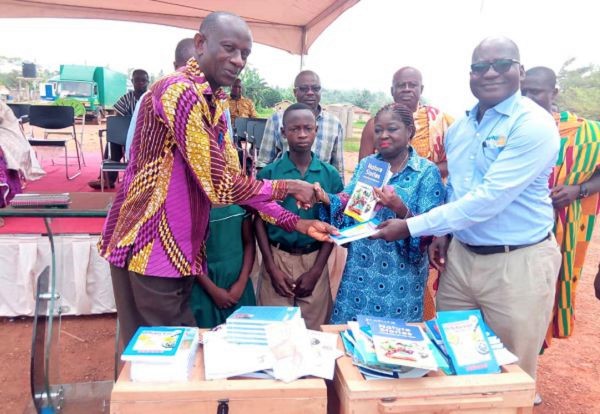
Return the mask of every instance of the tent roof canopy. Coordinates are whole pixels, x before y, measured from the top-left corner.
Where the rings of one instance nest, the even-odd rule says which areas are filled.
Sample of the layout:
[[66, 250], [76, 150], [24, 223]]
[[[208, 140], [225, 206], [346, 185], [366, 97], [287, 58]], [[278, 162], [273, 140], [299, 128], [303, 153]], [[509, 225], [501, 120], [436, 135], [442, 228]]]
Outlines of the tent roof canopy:
[[284, 50], [294, 54], [305, 54], [321, 33], [342, 13], [356, 4], [359, 0], [173, 0], [57, 0], [0, 0], [0, 18], [82, 18], [129, 21], [165, 25], [197, 30], [203, 18], [211, 12], [217, 10], [233, 12], [244, 18], [250, 26], [256, 42]]

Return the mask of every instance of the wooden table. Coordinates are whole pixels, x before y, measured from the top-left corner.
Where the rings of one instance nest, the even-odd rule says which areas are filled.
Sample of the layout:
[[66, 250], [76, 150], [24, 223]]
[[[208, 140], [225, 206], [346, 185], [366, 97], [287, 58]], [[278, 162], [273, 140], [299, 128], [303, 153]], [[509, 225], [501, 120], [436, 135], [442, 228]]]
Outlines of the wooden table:
[[158, 384], [131, 382], [129, 370], [131, 364], [126, 364], [112, 390], [110, 408], [111, 414], [194, 413], [218, 413], [219, 404], [228, 406], [230, 414], [314, 414], [325, 413], [327, 408], [327, 389], [324, 380], [316, 378], [302, 379], [287, 384], [280, 381], [264, 379], [243, 379], [205, 380], [204, 375], [203, 350], [201, 345], [197, 353], [194, 368], [189, 382]]
[[[432, 372], [425, 377], [416, 379], [378, 380], [366, 380], [352, 362], [351, 358], [345, 355], [337, 360], [334, 380], [329, 393], [329, 412], [345, 414], [352, 413], [360, 414], [407, 413], [453, 413], [464, 412], [493, 414], [502, 413], [531, 413], [533, 409], [533, 401], [535, 393], [535, 381], [516, 365], [504, 366], [499, 374], [447, 376], [440, 372]], [[337, 333], [347, 328], [340, 325], [321, 326], [323, 331]], [[343, 349], [342, 339], [338, 337], [338, 348]]]

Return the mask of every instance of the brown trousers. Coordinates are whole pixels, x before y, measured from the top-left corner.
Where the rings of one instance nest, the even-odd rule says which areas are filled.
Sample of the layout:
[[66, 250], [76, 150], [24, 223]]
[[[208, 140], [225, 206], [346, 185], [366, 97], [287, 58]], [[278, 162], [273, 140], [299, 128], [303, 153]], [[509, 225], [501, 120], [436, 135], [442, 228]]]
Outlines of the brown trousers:
[[[332, 300], [330, 288], [328, 266], [325, 267], [310, 296], [301, 298], [291, 297], [291, 298], [280, 296], [273, 288], [270, 277], [266, 271], [263, 264], [259, 278], [258, 295], [257, 299], [259, 305], [266, 306], [299, 306], [301, 309], [301, 314], [305, 321], [307, 328], [315, 330], [320, 330], [320, 325], [326, 323], [329, 319], [332, 307]], [[271, 246], [274, 261], [276, 266], [295, 280], [301, 275], [312, 268], [318, 254], [318, 250], [309, 254], [301, 255], [292, 255], [288, 253]]]
[[196, 326], [195, 320], [188, 303], [195, 277], [174, 278], [147, 276], [110, 265], [115, 300], [120, 327], [120, 334], [123, 346], [128, 343], [139, 326]]
[[561, 255], [556, 241], [553, 237], [535, 245], [505, 253], [486, 255], [479, 255], [472, 252], [455, 239], [451, 241], [447, 254], [446, 270], [440, 275], [440, 283], [437, 295], [437, 310], [454, 310], [480, 308], [486, 322], [511, 352], [519, 357], [518, 365], [533, 378], [536, 379], [537, 360], [552, 314], [556, 285], [561, 259]]

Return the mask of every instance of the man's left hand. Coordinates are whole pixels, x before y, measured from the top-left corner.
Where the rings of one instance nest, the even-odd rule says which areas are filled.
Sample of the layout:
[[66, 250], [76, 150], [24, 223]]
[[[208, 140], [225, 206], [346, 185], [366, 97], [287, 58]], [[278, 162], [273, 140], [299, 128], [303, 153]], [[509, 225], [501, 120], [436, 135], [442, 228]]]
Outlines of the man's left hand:
[[406, 221], [401, 219], [389, 219], [378, 225], [376, 228], [380, 230], [369, 238], [376, 239], [383, 239], [387, 241], [394, 241], [404, 239], [410, 237], [410, 232], [407, 225]]
[[552, 188], [550, 195], [554, 208], [560, 209], [568, 206], [572, 203], [577, 199], [579, 195], [580, 189], [579, 185], [559, 185]]

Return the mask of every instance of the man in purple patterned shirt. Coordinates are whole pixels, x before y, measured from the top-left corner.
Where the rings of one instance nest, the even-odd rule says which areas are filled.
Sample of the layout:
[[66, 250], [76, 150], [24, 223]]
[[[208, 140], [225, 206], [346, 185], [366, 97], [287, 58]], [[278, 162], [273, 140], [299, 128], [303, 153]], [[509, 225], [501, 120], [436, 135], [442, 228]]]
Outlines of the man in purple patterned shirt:
[[335, 228], [315, 220], [302, 220], [276, 203], [291, 194], [302, 206], [309, 206], [315, 201], [312, 185], [296, 180], [256, 180], [243, 174], [240, 168], [237, 153], [230, 140], [226, 117], [227, 100], [220, 86], [231, 85], [245, 65], [252, 46], [252, 37], [247, 24], [238, 16], [223, 12], [215, 12], [206, 17], [195, 36], [195, 58], [189, 60], [186, 66], [156, 82], [142, 98], [132, 144], [130, 161], [106, 222], [99, 245], [101, 255], [109, 261], [119, 320], [124, 343], [128, 342], [139, 325], [194, 326], [196, 321], [187, 305], [194, 277], [206, 277], [205, 243], [207, 235], [209, 212], [212, 205], [240, 204], [258, 211], [264, 220], [290, 231], [299, 231], [321, 241], [328, 241]]

